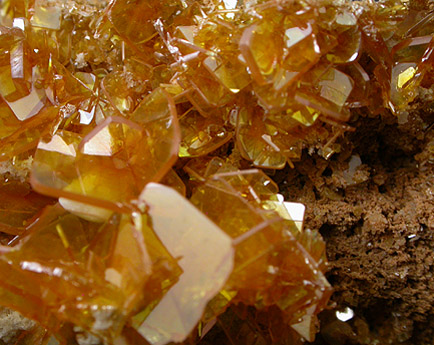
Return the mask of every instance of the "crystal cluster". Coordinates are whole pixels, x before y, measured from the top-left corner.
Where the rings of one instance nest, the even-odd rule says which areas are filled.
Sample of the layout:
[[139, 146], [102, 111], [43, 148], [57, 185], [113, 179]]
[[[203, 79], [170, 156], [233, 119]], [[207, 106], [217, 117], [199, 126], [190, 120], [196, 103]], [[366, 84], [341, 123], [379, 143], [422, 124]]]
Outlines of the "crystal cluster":
[[433, 56], [432, 12], [411, 9], [407, 2], [351, 3], [328, 1], [230, 0], [114, 0], [110, 2], [86, 0], [5, 0], [0, 3], [0, 159], [14, 167], [31, 160], [30, 177], [19, 180], [4, 175], [0, 188], [0, 230], [3, 234], [0, 255], [0, 304], [20, 312], [40, 325], [20, 336], [16, 344], [165, 344], [171, 342], [198, 342], [217, 323], [236, 339], [235, 318], [239, 323], [244, 306], [254, 306], [259, 321], [278, 331], [267, 341], [275, 343], [296, 339], [314, 340], [317, 313], [325, 307], [332, 290], [323, 275], [326, 266], [324, 244], [316, 232], [303, 229], [303, 205], [284, 202], [274, 181], [258, 168], [279, 169], [300, 159], [305, 147], [328, 158], [341, 149], [335, 139], [350, 129], [352, 115], [367, 109], [374, 115], [390, 110], [403, 121], [407, 106], [419, 96], [419, 89], [429, 82]]

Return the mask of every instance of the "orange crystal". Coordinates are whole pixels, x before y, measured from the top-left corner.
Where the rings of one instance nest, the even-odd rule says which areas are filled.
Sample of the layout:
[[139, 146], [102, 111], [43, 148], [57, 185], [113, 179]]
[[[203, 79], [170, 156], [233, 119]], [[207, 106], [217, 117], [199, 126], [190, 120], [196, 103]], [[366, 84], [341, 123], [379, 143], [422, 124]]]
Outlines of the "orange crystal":
[[[235, 250], [235, 267], [222, 293], [231, 297], [230, 303], [240, 302], [261, 307], [276, 305], [290, 317], [289, 324], [298, 324], [298, 319], [304, 315], [312, 315], [314, 310], [323, 308], [331, 292], [330, 286], [322, 274], [321, 269], [324, 263], [324, 247], [321, 241], [315, 240], [315, 244], [299, 240], [304, 236], [291, 218], [287, 219], [280, 217], [278, 210], [280, 203], [276, 196], [278, 190], [273, 181], [260, 171], [239, 171], [223, 162], [209, 162], [215, 167], [220, 165], [220, 169], [215, 169], [203, 185], [199, 186], [194, 192], [191, 199], [196, 206], [232, 237]], [[305, 285], [296, 283], [299, 278], [310, 283]], [[216, 203], [223, 206], [215, 208]]]
[[[171, 110], [171, 106], [163, 91], [157, 89], [142, 102], [131, 116], [135, 122], [119, 117], [109, 117], [98, 125], [84, 137], [72, 132], [62, 131], [50, 138], [48, 142], [41, 141], [36, 152], [31, 181], [35, 190], [56, 197], [62, 197], [114, 210], [125, 210], [129, 208], [125, 205], [138, 196], [145, 185], [151, 181], [157, 181], [163, 177], [170, 167], [176, 155], [179, 141], [179, 136], [176, 117]], [[116, 184], [119, 176], [123, 176], [124, 182], [116, 188], [109, 188]]]
[[[1, 248], [1, 272], [9, 277], [1, 286], [7, 294], [2, 295], [1, 303], [18, 310], [26, 316], [37, 320], [50, 330], [56, 331], [66, 320], [105, 339], [112, 339], [120, 333], [128, 315], [143, 298], [143, 288], [150, 294], [153, 290], [158, 293], [152, 297], [158, 298], [161, 290], [161, 284], [168, 285], [167, 280], [175, 281], [179, 270], [177, 264], [147, 227], [146, 218], [141, 221], [141, 216], [114, 215], [108, 222], [101, 226], [81, 220], [57, 205], [46, 209], [39, 219], [28, 228], [26, 236], [13, 248]], [[160, 269], [158, 278], [151, 276], [152, 270], [164, 263], [164, 271]], [[49, 252], [41, 250], [41, 246], [49, 248]], [[151, 284], [159, 284], [157, 289]], [[27, 298], [21, 299], [22, 293]]]
[[[393, 0], [375, 3], [336, 3], [329, 1], [190, 1], [178, 0], [162, 1], [115, 0], [110, 3], [78, 0], [65, 2], [1, 0], [0, 6], [0, 160], [12, 166], [33, 160], [30, 176], [31, 189], [26, 178], [12, 178], [1, 185], [0, 232], [15, 236], [8, 246], [0, 246], [0, 273], [6, 278], [0, 284], [0, 302], [39, 322], [41, 326], [20, 339], [21, 344], [50, 342], [62, 344], [100, 338], [109, 344], [163, 344], [176, 341], [198, 341], [216, 323], [238, 342], [255, 332], [262, 342], [292, 339], [294, 343], [314, 338], [317, 313], [324, 309], [332, 290], [324, 277], [326, 265], [324, 244], [316, 231], [303, 230], [303, 205], [284, 202], [276, 184], [258, 168], [281, 169], [300, 159], [305, 148], [328, 159], [340, 149], [336, 139], [351, 127], [355, 107], [373, 116], [390, 111], [405, 122], [407, 106], [419, 98], [422, 88], [431, 88], [433, 59], [432, 14], [428, 10], [415, 13], [405, 1]], [[39, 197], [38, 192], [54, 198]]]

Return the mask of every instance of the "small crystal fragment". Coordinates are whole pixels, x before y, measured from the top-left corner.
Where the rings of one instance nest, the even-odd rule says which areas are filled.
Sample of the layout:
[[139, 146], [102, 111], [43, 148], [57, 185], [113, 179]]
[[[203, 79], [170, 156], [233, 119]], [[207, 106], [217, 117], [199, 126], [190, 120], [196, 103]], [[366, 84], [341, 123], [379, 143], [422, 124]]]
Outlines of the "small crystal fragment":
[[354, 84], [353, 80], [348, 76], [342, 72], [334, 68], [329, 68], [323, 73], [317, 82], [317, 89], [311, 90], [304, 88], [300, 88], [295, 95], [295, 100], [301, 104], [317, 110], [325, 115], [329, 116], [339, 121], [344, 121], [348, 120], [349, 116], [348, 110], [344, 106], [353, 88]]
[[392, 72], [390, 88], [390, 99], [393, 109], [402, 109], [406, 105], [416, 96], [414, 86], [411, 82], [415, 76], [417, 71], [417, 64], [409, 62], [405, 63], [400, 63], [393, 67]]
[[362, 34], [357, 25], [357, 19], [355, 14], [344, 10], [336, 15], [335, 20], [335, 31], [337, 35], [337, 46], [327, 53], [326, 57], [330, 62], [338, 64], [343, 64], [356, 61], [359, 56], [362, 42]]
[[278, 91], [286, 87], [315, 64], [319, 60], [320, 54], [320, 49], [313, 33], [312, 25], [308, 23], [305, 27], [301, 26], [293, 26], [291, 19], [287, 18], [285, 21], [285, 26], [284, 43], [285, 51], [281, 68], [274, 78], [274, 88]]
[[245, 67], [238, 59], [234, 58], [224, 62], [220, 61], [213, 57], [207, 57], [203, 62], [207, 69], [211, 72], [215, 74], [219, 81], [233, 93], [237, 93], [239, 92], [250, 83], [250, 79]]
[[331, 69], [319, 80], [320, 95], [324, 98], [335, 104], [340, 108], [344, 105], [347, 99], [353, 88], [353, 81], [347, 76], [343, 73], [336, 69]]
[[273, 74], [276, 65], [281, 59], [283, 51], [283, 38], [275, 34], [276, 30], [275, 23], [266, 21], [252, 25], [244, 30], [243, 35], [240, 41], [240, 50], [249, 67], [251, 73], [256, 82], [263, 85]]
[[23, 31], [17, 28], [8, 28], [0, 27], [0, 79], [1, 83], [0, 88], [0, 94], [5, 101], [13, 102], [29, 94], [31, 85], [32, 73], [32, 68], [29, 61], [28, 50], [28, 46], [25, 41]]
[[38, 27], [55, 30], [59, 30], [61, 22], [61, 8], [53, 4], [51, 4], [47, 1], [41, 0], [35, 0], [34, 11], [33, 18], [32, 16], [31, 22], [33, 25]]
[[54, 107], [46, 107], [41, 110], [37, 116], [34, 116], [27, 120], [22, 122], [19, 127], [8, 136], [0, 140], [0, 160], [6, 160], [16, 155], [30, 150], [34, 150], [38, 144], [40, 138], [48, 134], [59, 112], [58, 108]]
[[[218, 75], [214, 73], [220, 73], [216, 70], [212, 71], [213, 74], [211, 74], [209, 66], [205, 68], [206, 64], [196, 67], [194, 75], [188, 77], [187, 82], [195, 92], [191, 97], [194, 97], [199, 104], [204, 103], [203, 108], [211, 108], [223, 106], [229, 102], [233, 97], [233, 94], [238, 92], [231, 92], [228, 87], [234, 87], [234, 91], [239, 90], [238, 87], [243, 87], [246, 85], [241, 79], [238, 86], [226, 79], [222, 83], [220, 78], [225, 78], [223, 74]], [[225, 73], [222, 69], [221, 73]], [[218, 78], [214, 77], [215, 74]]]
[[[42, 108], [46, 105], [47, 101], [46, 93], [44, 89], [39, 88], [33, 83], [29, 94], [21, 98], [14, 101], [7, 101], [6, 97], [6, 102], [11, 109], [19, 120], [22, 121], [26, 120], [34, 116], [40, 112]], [[34, 79], [37, 72], [38, 71], [34, 70]]]
[[195, 111], [190, 111], [185, 116], [181, 116], [180, 121], [181, 132], [182, 136], [179, 155], [181, 157], [192, 157], [205, 155], [215, 150], [219, 147], [226, 143], [232, 138], [232, 134], [226, 129], [222, 120], [218, 116], [210, 116], [206, 118], [203, 117]]
[[295, 127], [294, 122], [289, 115], [291, 114], [296, 120], [301, 121], [305, 124], [313, 123], [316, 116], [314, 111], [309, 112], [308, 108], [298, 107], [299, 110], [292, 113], [288, 108], [289, 116], [272, 117], [268, 120], [262, 109], [258, 108], [252, 109], [242, 108], [238, 114], [237, 125], [237, 141], [241, 153], [244, 158], [252, 161], [255, 166], [277, 169], [283, 168], [285, 164], [293, 159], [297, 160], [300, 156], [297, 148], [299, 144], [297, 137], [289, 135], [285, 127]]

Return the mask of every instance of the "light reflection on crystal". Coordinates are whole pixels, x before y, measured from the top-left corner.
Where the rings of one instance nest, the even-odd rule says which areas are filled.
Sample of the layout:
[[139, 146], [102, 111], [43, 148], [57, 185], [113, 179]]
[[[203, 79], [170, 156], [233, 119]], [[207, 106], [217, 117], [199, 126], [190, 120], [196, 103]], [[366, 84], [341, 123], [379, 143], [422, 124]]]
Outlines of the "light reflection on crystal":
[[[173, 190], [158, 184], [148, 184], [139, 198], [149, 204], [149, 213], [152, 218], [154, 230], [168, 250], [176, 257], [181, 258], [178, 262], [183, 271], [179, 281], [171, 288], [142, 324], [138, 326], [138, 330], [147, 340], [156, 345], [165, 344], [171, 341], [179, 342], [184, 340], [200, 319], [209, 300], [213, 298], [222, 287], [233, 268], [233, 248], [230, 238], [192, 205]], [[171, 213], [167, 214], [167, 209], [172, 209]]]
[[341, 321], [345, 322], [351, 320], [354, 316], [354, 311], [350, 308], [348, 307], [344, 309], [346, 310], [340, 311], [336, 311], [336, 317]]
[[35, 4], [34, 15], [32, 16], [31, 23], [35, 26], [55, 30], [59, 30], [61, 22], [61, 9], [53, 4], [43, 0], [35, 0]]
[[[17, 247], [0, 249], [1, 274], [15, 278], [19, 294], [4, 282], [0, 284], [4, 301], [56, 333], [60, 343], [76, 342], [73, 329], [94, 333], [115, 344], [138, 344], [146, 342], [132, 326], [155, 343], [182, 340], [199, 324], [208, 329], [227, 306], [243, 303], [261, 308], [269, 307], [269, 326], [283, 315], [286, 323], [307, 340], [313, 339], [316, 314], [324, 308], [331, 290], [322, 273], [325, 269], [324, 245], [317, 232], [303, 228], [304, 206], [283, 200], [275, 183], [258, 168], [281, 169], [302, 158], [304, 150], [317, 152], [327, 159], [341, 149], [335, 140], [349, 130], [357, 107], [375, 116], [391, 109], [401, 124], [410, 118], [406, 109], [431, 82], [430, 71], [433, 63], [432, 14], [411, 15], [407, 5], [398, 1], [393, 8], [380, 4], [349, 6], [331, 2], [214, 0], [206, 2], [114, 0], [106, 8], [94, 0], [82, 7], [71, 1], [56, 7], [52, 1], [2, 0], [0, 10], [0, 160], [18, 162], [32, 160], [31, 188], [55, 199], [38, 197], [24, 181], [14, 185], [14, 192], [0, 189], [4, 212], [0, 214], [0, 231], [16, 236]], [[343, 180], [353, 185], [361, 157], [352, 156]], [[20, 250], [34, 240], [49, 248], [54, 240], [53, 252], [33, 250], [25, 254]], [[84, 290], [100, 299], [79, 303], [75, 300]], [[174, 299], [182, 305], [181, 316], [175, 314]], [[216, 251], [210, 239], [221, 242], [223, 250]], [[61, 309], [56, 298], [73, 301]], [[39, 240], [37, 232], [48, 230], [50, 235]], [[7, 256], [16, 250], [16, 262], [11, 264]], [[207, 272], [204, 262], [213, 264], [215, 269]], [[46, 255], [43, 260], [36, 260], [35, 255]], [[57, 201], [60, 205], [43, 209]], [[68, 259], [69, 266], [57, 262]], [[188, 196], [197, 209], [184, 198]]]
[[20, 121], [23, 121], [32, 117], [39, 113], [40, 110], [44, 107], [45, 103], [46, 96], [45, 95], [45, 91], [37, 88], [33, 87], [30, 94], [18, 100], [11, 102], [6, 101], [9, 106]]
[[54, 135], [49, 142], [45, 142], [41, 141], [38, 146], [38, 148], [42, 150], [56, 152], [65, 155], [69, 156], [76, 157], [76, 149], [73, 144], [67, 144], [63, 138], [59, 135]]

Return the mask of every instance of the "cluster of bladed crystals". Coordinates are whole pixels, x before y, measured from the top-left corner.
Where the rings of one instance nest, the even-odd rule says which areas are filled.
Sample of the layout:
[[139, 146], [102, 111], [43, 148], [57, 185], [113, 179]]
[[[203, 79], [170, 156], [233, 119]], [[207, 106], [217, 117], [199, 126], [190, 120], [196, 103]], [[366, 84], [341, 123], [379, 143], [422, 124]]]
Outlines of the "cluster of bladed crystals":
[[[367, 3], [322, 1], [114, 0], [109, 3], [79, 0], [4, 0], [0, 5], [0, 160], [16, 166], [29, 159], [33, 160], [29, 181], [19, 181], [5, 175], [0, 187], [0, 231], [10, 237], [0, 248], [0, 303], [38, 322], [40, 326], [19, 336], [16, 344], [79, 344], [92, 341], [110, 344], [165, 344], [170, 342], [199, 341], [230, 305], [254, 306], [270, 326], [278, 321], [289, 327], [284, 337], [315, 338], [316, 314], [325, 307], [332, 290], [323, 275], [326, 263], [323, 242], [316, 233], [302, 228], [303, 205], [284, 202], [274, 182], [258, 168], [279, 169], [301, 158], [302, 149], [309, 148], [328, 158], [340, 149], [335, 139], [350, 129], [351, 112], [363, 108], [377, 114], [388, 109], [404, 120], [407, 106], [418, 96], [418, 88], [424, 86], [433, 58], [431, 12], [413, 11], [406, 2]], [[225, 145], [233, 148], [230, 157], [221, 154]], [[248, 160], [251, 169], [239, 170]], [[227, 324], [227, 334], [237, 331]], [[225, 316], [218, 321], [224, 329]]]

